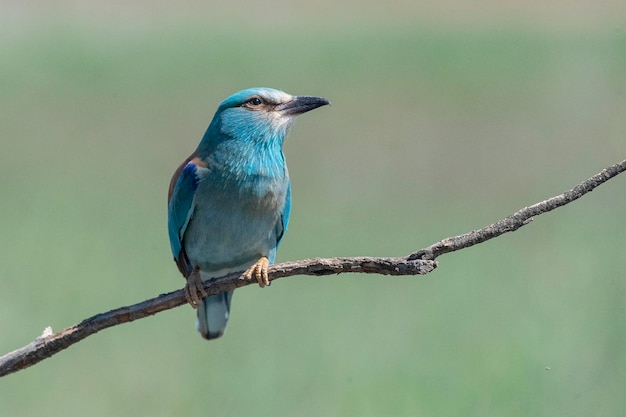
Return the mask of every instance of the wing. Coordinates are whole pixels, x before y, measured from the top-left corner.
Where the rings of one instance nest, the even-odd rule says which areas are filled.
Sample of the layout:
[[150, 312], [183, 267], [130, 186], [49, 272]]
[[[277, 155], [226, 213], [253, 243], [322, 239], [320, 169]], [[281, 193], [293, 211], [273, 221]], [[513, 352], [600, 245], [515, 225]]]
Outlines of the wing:
[[183, 246], [183, 238], [187, 227], [193, 215], [194, 209], [194, 198], [199, 183], [198, 168], [207, 166], [194, 154], [188, 157], [175, 172], [171, 180], [168, 195], [168, 230], [171, 248], [176, 263], [181, 273], [186, 277], [190, 275], [192, 268], [189, 262]]

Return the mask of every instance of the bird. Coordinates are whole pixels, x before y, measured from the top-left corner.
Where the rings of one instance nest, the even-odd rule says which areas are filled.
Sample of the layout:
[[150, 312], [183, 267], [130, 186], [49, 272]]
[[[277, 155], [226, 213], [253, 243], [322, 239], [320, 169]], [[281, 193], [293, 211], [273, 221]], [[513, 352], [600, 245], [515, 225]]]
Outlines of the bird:
[[224, 333], [229, 318], [233, 290], [209, 296], [203, 287], [203, 281], [237, 271], [244, 271], [244, 279], [256, 281], [261, 288], [269, 285], [268, 266], [275, 262], [276, 251], [288, 226], [291, 209], [291, 184], [282, 147], [285, 137], [297, 116], [330, 103], [327, 99], [313, 96], [293, 96], [277, 89], [258, 87], [239, 91], [220, 103], [206, 131], [195, 150], [175, 171], [171, 179], [168, 192], [168, 231], [170, 244], [175, 263], [186, 281], [185, 296], [188, 303], [197, 310], [196, 328], [203, 338], [209, 340], [221, 337]]

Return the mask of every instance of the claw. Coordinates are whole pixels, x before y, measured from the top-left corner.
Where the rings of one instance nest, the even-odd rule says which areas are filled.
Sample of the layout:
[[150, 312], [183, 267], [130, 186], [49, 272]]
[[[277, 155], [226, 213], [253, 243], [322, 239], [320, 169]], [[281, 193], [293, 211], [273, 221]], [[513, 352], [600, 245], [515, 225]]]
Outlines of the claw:
[[185, 296], [187, 301], [194, 309], [197, 308], [203, 298], [209, 296], [203, 286], [198, 266], [195, 266], [191, 274], [187, 278], [187, 282], [185, 286]]
[[270, 285], [268, 274], [269, 259], [267, 257], [263, 256], [244, 273], [244, 275], [248, 280], [252, 280], [253, 274], [260, 287], [262, 288]]

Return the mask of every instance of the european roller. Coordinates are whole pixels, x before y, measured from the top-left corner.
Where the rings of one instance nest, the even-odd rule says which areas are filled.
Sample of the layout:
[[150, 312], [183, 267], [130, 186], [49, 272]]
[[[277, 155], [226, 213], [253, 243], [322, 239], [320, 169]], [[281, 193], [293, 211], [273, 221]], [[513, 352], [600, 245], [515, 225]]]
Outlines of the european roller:
[[197, 311], [196, 328], [205, 339], [213, 339], [222, 336], [228, 321], [233, 290], [208, 297], [202, 286], [202, 281], [236, 271], [244, 271], [245, 279], [256, 280], [261, 288], [268, 285], [268, 265], [275, 261], [276, 251], [287, 228], [291, 207], [291, 185], [282, 147], [284, 139], [296, 116], [330, 103], [327, 99], [310, 96], [293, 96], [278, 90], [267, 88], [252, 88], [235, 93], [221, 103], [197, 148], [178, 168], [171, 179], [168, 196], [168, 229], [170, 243], [175, 262], [186, 280], [185, 291], [187, 300]]

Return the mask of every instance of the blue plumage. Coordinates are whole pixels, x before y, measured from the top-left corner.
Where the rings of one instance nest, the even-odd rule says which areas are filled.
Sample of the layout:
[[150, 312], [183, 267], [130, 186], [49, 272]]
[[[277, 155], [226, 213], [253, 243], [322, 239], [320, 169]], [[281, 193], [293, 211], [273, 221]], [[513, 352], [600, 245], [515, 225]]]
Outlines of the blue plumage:
[[330, 103], [326, 99], [306, 96], [292, 96], [281, 91], [267, 88], [254, 88], [238, 92], [222, 102], [196, 150], [175, 172], [170, 183], [168, 203], [168, 229], [172, 253], [179, 269], [187, 280], [186, 291], [188, 302], [198, 309], [197, 329], [207, 340], [223, 335], [229, 314], [232, 291], [207, 297], [201, 286], [201, 281], [231, 272], [246, 270], [247, 279], [256, 279], [260, 286], [270, 285], [267, 276], [267, 265], [274, 262], [277, 248], [287, 227], [291, 208], [291, 187], [282, 147], [283, 141], [296, 115]]

